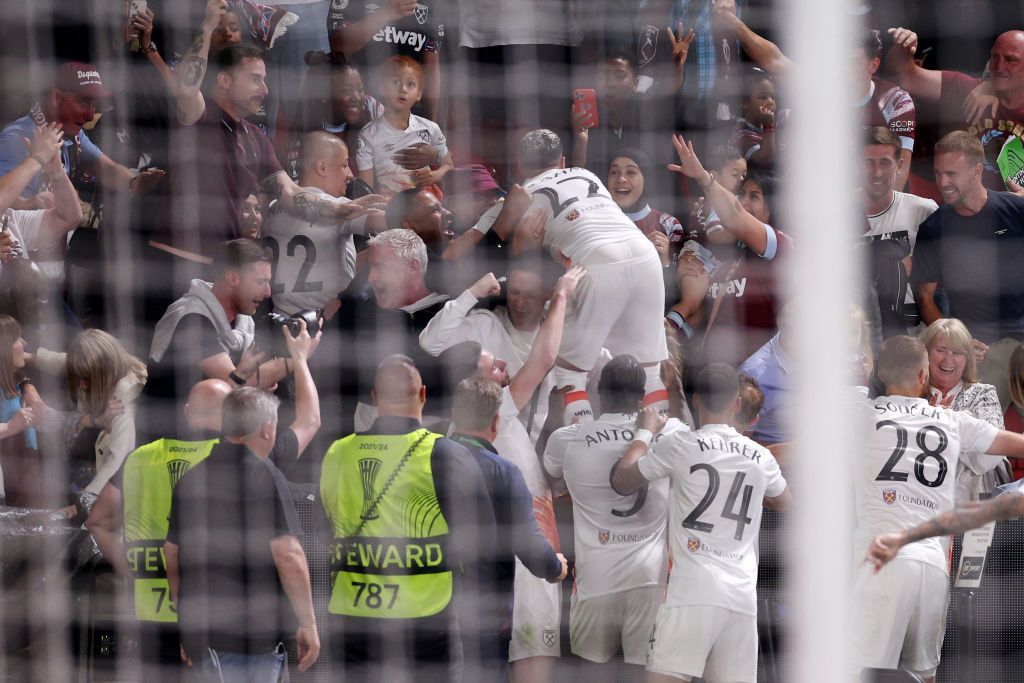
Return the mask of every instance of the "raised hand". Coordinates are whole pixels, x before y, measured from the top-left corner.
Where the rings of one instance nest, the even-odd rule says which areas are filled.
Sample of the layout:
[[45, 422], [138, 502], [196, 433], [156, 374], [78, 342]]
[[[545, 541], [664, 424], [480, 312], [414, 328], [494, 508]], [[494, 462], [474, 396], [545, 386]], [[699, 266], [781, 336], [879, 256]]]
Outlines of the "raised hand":
[[694, 150], [692, 143], [685, 140], [681, 134], [675, 134], [672, 139], [679, 160], [679, 164], [669, 164], [667, 168], [671, 171], [682, 174], [695, 179], [703, 185], [707, 185], [706, 178], [710, 175], [704, 168]]
[[388, 4], [388, 8], [392, 15], [396, 20], [405, 17], [413, 15], [417, 7], [418, 0], [390, 0]]
[[678, 22], [678, 38], [670, 26], [666, 28], [668, 33], [673, 52], [673, 60], [677, 67], [682, 67], [686, 60], [688, 55], [688, 51], [695, 37], [695, 31], [691, 27], [684, 35], [684, 30], [682, 22]]
[[36, 127], [34, 139], [30, 141], [26, 138], [21, 138], [29, 151], [29, 157], [35, 159], [45, 170], [54, 171], [61, 166], [60, 153], [63, 142], [63, 131], [61, 125], [57, 123], [49, 123]]
[[892, 38], [894, 43], [894, 48], [898, 48], [897, 54], [902, 54], [904, 57], [911, 60], [916, 53], [918, 45], [918, 38], [917, 34], [909, 29], [900, 27], [896, 28], [891, 28], [887, 31]]
[[655, 408], [648, 406], [643, 409], [639, 414], [637, 420], [637, 429], [645, 429], [657, 435], [664, 427], [667, 422], [667, 416], [663, 415]]
[[964, 121], [970, 125], [977, 125], [985, 118], [994, 118], [998, 110], [999, 100], [995, 94], [990, 81], [983, 81], [965, 97], [963, 104]]
[[202, 25], [204, 29], [213, 30], [218, 26], [222, 15], [226, 13], [228, 9], [227, 0], [207, 0], [205, 13]]
[[568, 301], [575, 292], [578, 284], [582, 278], [586, 275], [586, 271], [584, 267], [580, 265], [575, 265], [570, 268], [560, 277], [555, 286], [554, 290], [555, 294], [562, 293]]
[[499, 294], [501, 290], [500, 284], [493, 273], [489, 272], [468, 288], [470, 292], [476, 299], [482, 299], [491, 296], [495, 296]]

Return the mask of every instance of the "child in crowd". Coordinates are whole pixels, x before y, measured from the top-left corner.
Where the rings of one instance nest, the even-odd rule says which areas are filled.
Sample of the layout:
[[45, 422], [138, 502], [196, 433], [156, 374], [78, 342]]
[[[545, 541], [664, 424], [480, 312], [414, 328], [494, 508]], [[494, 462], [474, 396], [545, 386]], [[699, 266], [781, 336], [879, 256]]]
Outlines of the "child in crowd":
[[[356, 154], [356, 161], [360, 178], [371, 185], [377, 193], [390, 198], [404, 189], [434, 186], [454, 166], [444, 136], [437, 123], [411, 113], [411, 109], [419, 102], [423, 95], [424, 73], [421, 65], [409, 57], [397, 55], [386, 60], [379, 68], [377, 86], [380, 100], [384, 107], [384, 114], [366, 125], [360, 133]], [[396, 152], [420, 143], [427, 143], [438, 151], [434, 170], [427, 166], [410, 171], [394, 161], [393, 157]]]
[[760, 418], [760, 413], [765, 401], [765, 397], [757, 380], [746, 373], [740, 372], [738, 376], [740, 389], [739, 396], [741, 403], [740, 411], [736, 415], [733, 427], [741, 434], [750, 437]]
[[246, 199], [242, 208], [242, 226], [244, 233], [240, 236], [256, 239], [261, 238], [262, 214], [262, 207], [259, 196], [251, 193]]
[[774, 83], [772, 77], [766, 72], [758, 68], [754, 68], [747, 82], [746, 97], [742, 106], [742, 116], [736, 120], [732, 136], [731, 144], [747, 162], [770, 168], [774, 162], [776, 150], [775, 130], [776, 126], [776, 104]]
[[622, 148], [615, 154], [608, 169], [607, 186], [615, 202], [623, 211], [654, 244], [661, 257], [664, 266], [676, 260], [685, 235], [684, 229], [677, 218], [654, 208], [646, 201], [644, 172], [652, 168], [648, 155], [635, 148]]

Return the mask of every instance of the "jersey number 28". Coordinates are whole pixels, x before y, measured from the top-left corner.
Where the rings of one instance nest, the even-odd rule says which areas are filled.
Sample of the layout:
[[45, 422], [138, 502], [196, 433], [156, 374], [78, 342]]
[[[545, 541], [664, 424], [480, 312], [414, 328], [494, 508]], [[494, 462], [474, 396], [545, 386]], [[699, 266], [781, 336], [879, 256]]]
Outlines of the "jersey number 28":
[[[916, 457], [914, 465], [914, 475], [918, 482], [927, 487], [939, 487], [947, 477], [948, 465], [942, 454], [948, 446], [948, 438], [944, 431], [936, 426], [930, 425], [922, 428], [916, 433], [916, 444], [921, 453]], [[908, 480], [909, 473], [894, 470], [907, 450], [908, 442], [908, 433], [906, 428], [891, 420], [882, 420], [875, 425], [876, 430], [890, 426], [896, 428], [897, 442], [896, 447], [878, 475], [875, 481], [885, 481], [904, 482]], [[925, 462], [930, 458], [934, 458], [938, 465], [938, 472], [934, 479], [928, 479], [925, 475]], [[928, 433], [934, 433], [939, 438], [935, 449], [930, 448], [927, 443]]]

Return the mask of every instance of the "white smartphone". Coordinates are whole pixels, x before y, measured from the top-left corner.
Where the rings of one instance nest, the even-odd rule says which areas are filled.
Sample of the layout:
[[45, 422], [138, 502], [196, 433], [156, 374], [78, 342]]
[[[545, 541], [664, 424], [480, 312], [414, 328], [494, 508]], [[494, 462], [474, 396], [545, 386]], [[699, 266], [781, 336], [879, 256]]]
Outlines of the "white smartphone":
[[148, 7], [148, 0], [130, 0], [129, 17], [135, 16], [139, 14], [144, 14]]

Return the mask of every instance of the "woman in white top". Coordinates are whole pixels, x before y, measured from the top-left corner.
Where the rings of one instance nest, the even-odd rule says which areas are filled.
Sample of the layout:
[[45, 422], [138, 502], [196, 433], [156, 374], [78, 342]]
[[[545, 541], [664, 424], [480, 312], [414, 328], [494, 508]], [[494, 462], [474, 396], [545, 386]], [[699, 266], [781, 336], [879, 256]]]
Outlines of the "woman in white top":
[[[921, 335], [921, 341], [928, 350], [931, 403], [957, 411], [962, 411], [1002, 429], [1004, 425], [1000, 403], [994, 386], [978, 382], [976, 360], [973, 349], [973, 338], [964, 324], [956, 318], [945, 318], [934, 321]], [[986, 458], [992, 466], [981, 472], [973, 470], [962, 462], [957, 466], [957, 502], [978, 500], [979, 493], [990, 491], [996, 484], [1011, 481], [1010, 469], [1006, 459]]]

